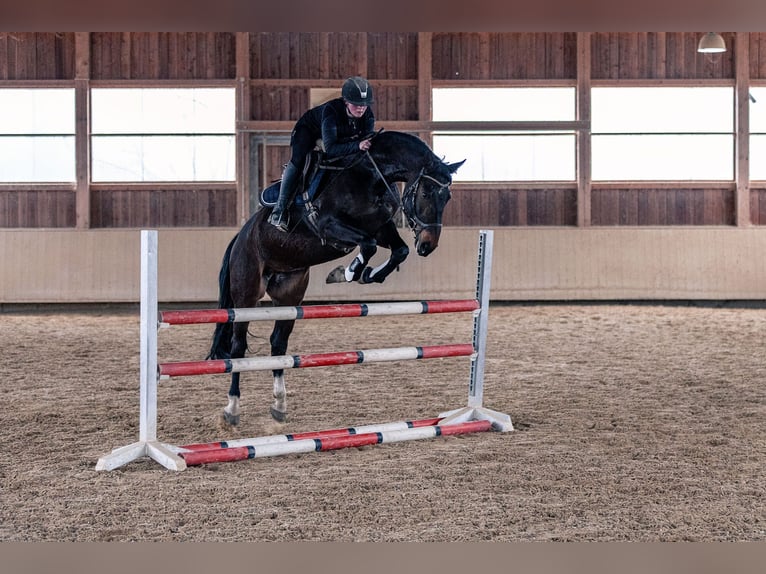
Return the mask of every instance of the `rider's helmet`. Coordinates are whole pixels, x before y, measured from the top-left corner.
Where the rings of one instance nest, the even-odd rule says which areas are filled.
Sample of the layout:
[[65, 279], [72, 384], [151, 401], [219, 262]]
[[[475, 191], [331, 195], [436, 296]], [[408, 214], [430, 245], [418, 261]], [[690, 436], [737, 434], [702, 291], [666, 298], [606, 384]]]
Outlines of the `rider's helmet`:
[[365, 78], [358, 76], [347, 78], [342, 87], [342, 96], [344, 100], [358, 106], [368, 106], [374, 103], [372, 87]]

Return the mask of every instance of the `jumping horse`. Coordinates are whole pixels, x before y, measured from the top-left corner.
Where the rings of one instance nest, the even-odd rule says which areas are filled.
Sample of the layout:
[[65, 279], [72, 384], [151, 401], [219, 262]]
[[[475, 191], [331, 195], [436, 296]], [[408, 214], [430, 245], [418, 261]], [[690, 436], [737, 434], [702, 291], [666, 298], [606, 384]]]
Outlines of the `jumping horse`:
[[[290, 214], [290, 230], [284, 233], [268, 223], [269, 207], [261, 208], [254, 213], [228, 245], [219, 275], [219, 308], [253, 308], [267, 292], [275, 306], [296, 306], [302, 303], [309, 281], [310, 267], [344, 257], [359, 245], [360, 251], [347, 268], [338, 267], [328, 275], [326, 282], [357, 281], [362, 283], [381, 282], [407, 258], [410, 249], [397, 231], [394, 215], [401, 209], [413, 234], [417, 255], [427, 256], [438, 247], [443, 210], [450, 198], [452, 176], [465, 160], [450, 165], [439, 159], [424, 142], [415, 136], [395, 131], [375, 133], [370, 150], [343, 159], [343, 165], [328, 166], [323, 173], [323, 182], [309, 205], [312, 209], [307, 213], [304, 206], [293, 204]], [[247, 349], [248, 323], [217, 323], [208, 359], [243, 358]], [[274, 370], [272, 417], [281, 422], [286, 420], [287, 409], [284, 370]], [[285, 355], [295, 320], [277, 320], [270, 335], [271, 355]], [[223, 418], [229, 425], [238, 425], [240, 416], [240, 373], [233, 373]], [[391, 250], [389, 259], [374, 269], [366, 266], [379, 246]], [[400, 194], [396, 182], [404, 182], [404, 191]]]

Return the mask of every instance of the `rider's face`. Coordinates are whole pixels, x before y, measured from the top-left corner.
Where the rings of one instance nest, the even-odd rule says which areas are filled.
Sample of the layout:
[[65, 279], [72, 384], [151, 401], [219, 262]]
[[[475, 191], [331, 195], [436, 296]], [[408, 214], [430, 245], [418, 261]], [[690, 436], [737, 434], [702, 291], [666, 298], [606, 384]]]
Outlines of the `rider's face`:
[[347, 112], [351, 117], [359, 118], [363, 116], [367, 108], [367, 105], [356, 105], [346, 101], [346, 106]]

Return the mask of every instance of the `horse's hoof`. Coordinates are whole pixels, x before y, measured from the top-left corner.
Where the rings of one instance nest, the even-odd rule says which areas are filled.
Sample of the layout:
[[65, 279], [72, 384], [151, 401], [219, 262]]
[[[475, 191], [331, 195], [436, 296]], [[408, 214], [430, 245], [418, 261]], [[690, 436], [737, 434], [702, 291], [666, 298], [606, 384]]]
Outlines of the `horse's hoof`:
[[286, 421], [286, 413], [279, 411], [272, 407], [271, 406], [270, 411], [272, 418], [278, 422], [282, 423]]
[[338, 283], [346, 283], [345, 271], [345, 267], [341, 265], [332, 270], [327, 276], [326, 281], [327, 284]]
[[239, 425], [240, 419], [240, 415], [232, 415], [224, 410], [222, 415], [224, 422], [231, 426], [235, 426]]

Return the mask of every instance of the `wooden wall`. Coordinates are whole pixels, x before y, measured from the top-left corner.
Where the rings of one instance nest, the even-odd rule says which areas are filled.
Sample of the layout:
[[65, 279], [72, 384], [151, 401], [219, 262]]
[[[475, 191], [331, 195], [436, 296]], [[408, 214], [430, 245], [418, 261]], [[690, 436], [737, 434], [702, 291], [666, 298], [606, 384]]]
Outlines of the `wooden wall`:
[[734, 79], [734, 56], [736, 49], [736, 35], [731, 33], [722, 34], [728, 48], [724, 54], [699, 54], [697, 50], [700, 34], [651, 32], [637, 33], [602, 33], [591, 34], [591, 79], [596, 80], [636, 80], [647, 79], [662, 80], [667, 79], [686, 80], [709, 79]]
[[[695, 52], [700, 33], [678, 32], [611, 33], [405, 32], [168, 32], [0, 33], [0, 87], [74, 86], [83, 116], [78, 118], [78, 180], [72, 184], [0, 185], [0, 228], [238, 227], [255, 208], [253, 185], [261, 186], [278, 177], [286, 159], [285, 140], [295, 120], [309, 105], [312, 88], [338, 88], [344, 78], [353, 74], [366, 75], [376, 89], [376, 114], [380, 126], [414, 132], [429, 141], [431, 130], [430, 89], [443, 86], [565, 85], [585, 93], [590, 86], [664, 84], [733, 86], [740, 94], [749, 85], [766, 83], [766, 32], [723, 33], [728, 49], [724, 54], [706, 55]], [[229, 86], [238, 90], [238, 180], [229, 184], [192, 183], [95, 185], [88, 180], [87, 90], [94, 86], [175, 86]], [[591, 183], [586, 173], [567, 185], [548, 182], [457, 183], [453, 187], [453, 199], [444, 215], [446, 225], [514, 227], [537, 226], [729, 226], [766, 225], [766, 182], [749, 182], [740, 168], [732, 182]], [[250, 135], [265, 130], [270, 135], [265, 145], [251, 145]], [[587, 147], [588, 129], [582, 130], [580, 143]], [[745, 153], [738, 155], [739, 166], [748, 159]], [[587, 108], [579, 119], [587, 121]]]
[[0, 80], [50, 80], [73, 79], [75, 63], [74, 33], [20, 33], [0, 32]]
[[234, 33], [200, 32], [183, 33], [131, 32], [91, 33], [90, 50], [91, 80], [185, 80], [230, 79], [235, 78], [235, 37]]
[[453, 81], [480, 80], [529, 80], [574, 79], [576, 75], [576, 35], [572, 33], [475, 33], [434, 33], [433, 38], [433, 78], [437, 80]]

